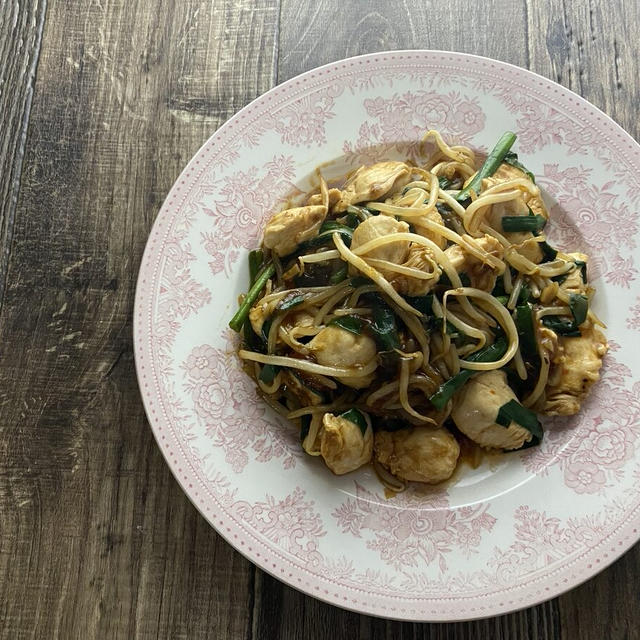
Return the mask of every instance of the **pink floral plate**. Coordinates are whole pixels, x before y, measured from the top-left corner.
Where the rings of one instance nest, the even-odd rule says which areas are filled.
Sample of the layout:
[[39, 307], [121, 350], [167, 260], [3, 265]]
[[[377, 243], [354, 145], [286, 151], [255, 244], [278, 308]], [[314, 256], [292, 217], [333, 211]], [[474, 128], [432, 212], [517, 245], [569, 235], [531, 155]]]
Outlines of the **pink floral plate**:
[[[171, 189], [150, 235], [140, 270], [135, 308], [135, 355], [141, 392], [154, 435], [177, 480], [202, 514], [233, 546], [258, 566], [290, 585], [327, 602], [364, 613], [406, 620], [461, 620], [499, 614], [538, 603], [585, 581], [617, 558], [640, 537], [640, 382], [635, 381], [639, 369], [640, 293], [637, 208], [640, 201], [640, 146], [607, 116], [572, 92], [540, 76], [504, 63], [464, 54], [429, 51], [405, 51], [366, 55], [326, 65], [277, 86], [239, 112], [206, 142]], [[264, 221], [290, 196], [308, 189], [315, 166], [326, 163], [326, 175], [384, 157], [401, 158], [417, 154], [416, 142], [428, 128], [438, 128], [447, 138], [485, 150], [507, 129], [519, 134], [515, 149], [537, 177], [551, 211], [550, 240], [559, 247], [590, 253], [590, 280], [598, 290], [596, 311], [607, 324], [611, 348], [600, 380], [578, 417], [546, 420], [546, 435], [541, 447], [507, 455], [474, 469], [463, 467], [449, 484], [427, 490], [415, 488], [388, 500], [370, 468], [336, 478], [316, 459], [303, 455], [295, 429], [261, 402], [235, 356], [236, 336], [226, 326], [247, 283], [247, 251], [259, 243]]]

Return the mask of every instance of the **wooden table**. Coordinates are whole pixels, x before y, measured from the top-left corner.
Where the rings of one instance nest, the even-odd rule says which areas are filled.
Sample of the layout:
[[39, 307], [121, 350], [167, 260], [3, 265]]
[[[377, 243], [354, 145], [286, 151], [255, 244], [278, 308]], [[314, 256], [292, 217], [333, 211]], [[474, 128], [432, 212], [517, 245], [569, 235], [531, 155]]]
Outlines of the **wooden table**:
[[194, 509], [175, 482], [157, 448], [145, 418], [137, 388], [132, 355], [132, 308], [137, 270], [147, 236], [164, 197], [183, 166], [208, 136], [236, 111], [275, 84], [318, 65], [347, 56], [385, 49], [414, 48], [448, 49], [485, 55], [526, 67], [572, 88], [609, 114], [638, 139], [640, 132], [637, 32], [640, 27], [640, 4], [634, 0], [496, 0], [492, 2], [415, 0], [113, 0], [0, 0], [0, 628], [3, 638], [191, 638], [274, 639], [533, 638], [627, 639], [640, 637], [640, 547], [636, 547], [598, 577], [560, 598], [521, 612], [489, 620], [451, 625], [411, 625], [356, 615], [306, 597], [261, 572], [226, 544]]

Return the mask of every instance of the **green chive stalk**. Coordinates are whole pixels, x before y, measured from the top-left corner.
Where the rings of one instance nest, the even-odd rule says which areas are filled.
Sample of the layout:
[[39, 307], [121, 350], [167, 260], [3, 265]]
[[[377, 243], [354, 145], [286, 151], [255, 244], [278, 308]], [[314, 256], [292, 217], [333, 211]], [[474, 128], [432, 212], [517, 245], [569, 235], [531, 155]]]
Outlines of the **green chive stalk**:
[[479, 193], [483, 179], [487, 178], [494, 174], [502, 163], [506, 155], [514, 143], [517, 136], [511, 132], [505, 132], [498, 141], [480, 169], [467, 187], [460, 191], [456, 197], [459, 202], [465, 201], [469, 198], [472, 191]]
[[269, 264], [259, 273], [250, 289], [245, 297], [238, 310], [229, 323], [229, 327], [238, 333], [242, 328], [251, 308], [269, 279], [275, 274], [275, 265]]

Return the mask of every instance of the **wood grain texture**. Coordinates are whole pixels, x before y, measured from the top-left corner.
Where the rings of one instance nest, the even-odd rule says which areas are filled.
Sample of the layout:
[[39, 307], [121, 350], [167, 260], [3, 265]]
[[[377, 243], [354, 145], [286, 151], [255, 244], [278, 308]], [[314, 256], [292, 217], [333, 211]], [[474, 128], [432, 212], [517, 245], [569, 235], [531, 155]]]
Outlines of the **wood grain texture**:
[[635, 548], [597, 578], [559, 598], [521, 612], [487, 620], [449, 625], [400, 623], [347, 612], [307, 597], [261, 572], [229, 547], [191, 506], [168, 471], [145, 422], [133, 371], [131, 321], [136, 272], [151, 224], [167, 191], [192, 154], [223, 121], [273, 84], [318, 65], [350, 55], [397, 48], [449, 49], [489, 56], [528, 67], [581, 93], [639, 137], [637, 66], [634, 44], [640, 20], [637, 2], [500, 0], [493, 3], [370, 0], [298, 2], [293, 0], [95, 0], [79, 3], [0, 0], [0, 252], [0, 282], [6, 282], [0, 317], [0, 425], [0, 638], [152, 638], [430, 640], [632, 639], [640, 637], [640, 614], [635, 580], [640, 573], [640, 549]]
[[[296, 0], [282, 0], [278, 77], [279, 83], [308, 69], [345, 57], [391, 49], [425, 49], [448, 50], [483, 55], [526, 67], [528, 63], [526, 8], [522, 1], [498, 0], [491, 2], [469, 2], [458, 0], [450, 2], [407, 0], [392, 2], [358, 0], [346, 3], [342, 0], [326, 0], [310, 3], [301, 3]], [[509, 24], [509, 38], [496, 36]]]
[[528, 0], [527, 23], [531, 37], [529, 42], [531, 66], [533, 70], [573, 90], [607, 113], [636, 139], [640, 138], [640, 122], [637, 108], [640, 98], [640, 85], [638, 81], [638, 62], [637, 51], [633, 45], [640, 22], [640, 3], [623, 0], [619, 2], [607, 3], [592, 0], [577, 3], [566, 0], [555, 0], [545, 3]]
[[[0, 321], [0, 342], [7, 347], [0, 357], [0, 517], [0, 627], [4, 638], [246, 637], [250, 631], [253, 567], [222, 541], [188, 502], [167, 470], [144, 418], [133, 371], [131, 321], [136, 272], [148, 232], [161, 201], [186, 162], [211, 132], [242, 106], [272, 85], [278, 5], [271, 2], [100, 2], [85, 3], [53, 2], [47, 13], [16, 210], [5, 296]], [[11, 46], [13, 36], [9, 33], [2, 45]]]
[[22, 3], [11, 3], [1, 0], [0, 5], [0, 112], [2, 119], [0, 130], [0, 305], [3, 297], [17, 201], [19, 189], [27, 126], [31, 106], [36, 69], [41, 49], [41, 39], [46, 7], [45, 0], [34, 0]]

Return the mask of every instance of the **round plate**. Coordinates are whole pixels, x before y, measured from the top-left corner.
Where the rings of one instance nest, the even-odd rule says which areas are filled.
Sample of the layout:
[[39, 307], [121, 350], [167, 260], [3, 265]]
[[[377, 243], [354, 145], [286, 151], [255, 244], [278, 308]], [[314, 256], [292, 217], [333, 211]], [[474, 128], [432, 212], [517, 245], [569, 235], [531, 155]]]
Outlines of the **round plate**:
[[[273, 89], [239, 112], [206, 142], [175, 183], [155, 222], [142, 260], [135, 305], [135, 354], [141, 393], [155, 437], [175, 477], [204, 517], [239, 551], [263, 569], [292, 586], [325, 601], [364, 613], [406, 620], [461, 620], [504, 613], [548, 599], [591, 577], [637, 541], [640, 524], [640, 382], [633, 382], [639, 365], [640, 295], [637, 266], [637, 207], [640, 200], [640, 146], [607, 116], [572, 92], [531, 72], [489, 59], [447, 52], [406, 51], [373, 54], [341, 61], [310, 71]], [[589, 280], [598, 289], [596, 310], [607, 324], [611, 348], [600, 379], [578, 416], [546, 421], [546, 436], [541, 447], [493, 458], [474, 470], [463, 466], [450, 483], [434, 488], [414, 488], [388, 500], [370, 468], [336, 478], [316, 459], [303, 455], [295, 428], [271, 412], [257, 396], [253, 383], [241, 370], [235, 354], [237, 336], [226, 326], [247, 283], [247, 252], [259, 243], [264, 222], [286, 199], [307, 189], [315, 167], [328, 162], [326, 173], [382, 159], [416, 156], [419, 137], [429, 128], [439, 129], [445, 137], [486, 151], [506, 129], [519, 134], [514, 150], [536, 176], [551, 210], [550, 239], [557, 247], [589, 253]]]

